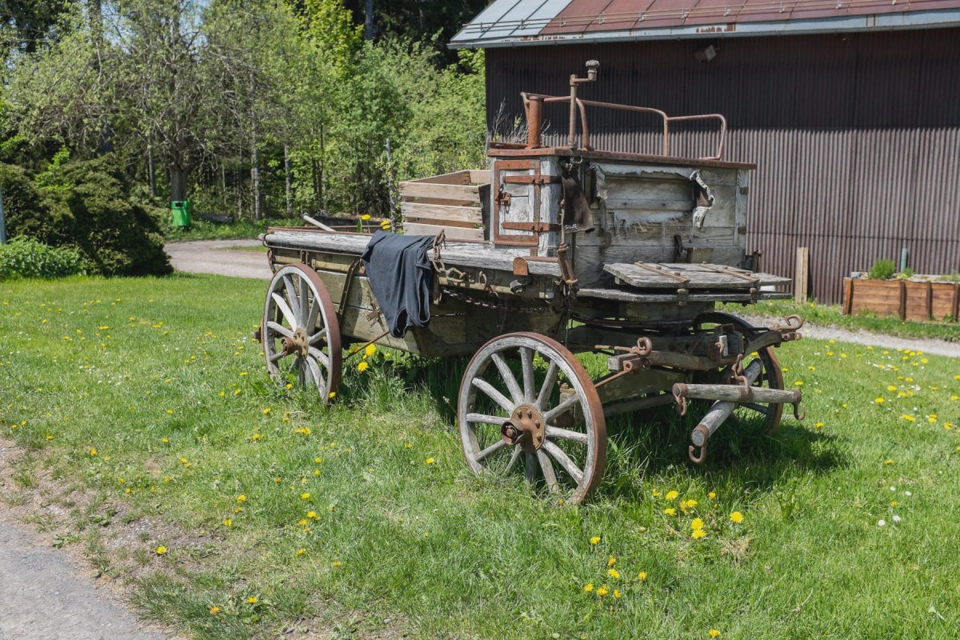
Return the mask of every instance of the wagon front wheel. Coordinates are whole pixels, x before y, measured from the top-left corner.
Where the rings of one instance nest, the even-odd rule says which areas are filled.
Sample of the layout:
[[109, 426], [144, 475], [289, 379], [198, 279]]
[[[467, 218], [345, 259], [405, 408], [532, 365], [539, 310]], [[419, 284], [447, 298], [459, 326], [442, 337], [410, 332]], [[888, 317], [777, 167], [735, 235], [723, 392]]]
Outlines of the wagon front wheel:
[[462, 379], [458, 400], [459, 435], [468, 466], [476, 473], [488, 472], [507, 477], [524, 477], [530, 485], [543, 485], [547, 491], [572, 503], [579, 503], [595, 488], [603, 475], [607, 442], [605, 419], [598, 394], [591, 378], [576, 357], [560, 343], [539, 334], [525, 332], [502, 335], [488, 342], [472, 358]]
[[268, 287], [260, 333], [268, 373], [278, 381], [317, 389], [324, 404], [332, 399], [340, 385], [342, 360], [341, 339], [335, 308], [324, 284], [314, 270], [303, 264], [291, 264], [283, 267], [275, 274]]

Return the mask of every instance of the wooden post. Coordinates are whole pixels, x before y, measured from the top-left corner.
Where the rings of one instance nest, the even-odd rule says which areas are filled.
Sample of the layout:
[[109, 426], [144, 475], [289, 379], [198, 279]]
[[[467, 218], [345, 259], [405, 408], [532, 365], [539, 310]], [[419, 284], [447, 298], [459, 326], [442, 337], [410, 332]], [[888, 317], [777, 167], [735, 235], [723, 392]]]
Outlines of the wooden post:
[[933, 319], [933, 293], [932, 282], [927, 281], [926, 285], [926, 298], [925, 302], [926, 310], [926, 314], [927, 320]]
[[960, 283], [956, 283], [954, 289], [952, 320], [955, 322], [960, 322]]
[[851, 315], [852, 309], [854, 291], [853, 278], [844, 278], [844, 287], [843, 306], [842, 311], [843, 315]]
[[809, 286], [809, 247], [798, 247], [797, 251], [795, 281], [795, 302], [799, 305], [807, 304], [807, 294]]
[[901, 322], [906, 320], [907, 299], [906, 286], [906, 280], [899, 280], [899, 310], [898, 314]]

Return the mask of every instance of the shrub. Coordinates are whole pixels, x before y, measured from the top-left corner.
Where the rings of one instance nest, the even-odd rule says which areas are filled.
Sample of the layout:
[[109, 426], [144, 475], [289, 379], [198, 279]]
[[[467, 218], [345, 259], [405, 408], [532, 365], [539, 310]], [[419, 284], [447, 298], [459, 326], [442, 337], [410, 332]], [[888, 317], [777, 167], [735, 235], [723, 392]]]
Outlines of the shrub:
[[[132, 187], [124, 173], [112, 157], [105, 156], [94, 160], [55, 164], [29, 185], [24, 180], [23, 172], [14, 167], [5, 167], [0, 176], [4, 190], [4, 204], [13, 201], [8, 217], [11, 236], [27, 235], [49, 245], [75, 247], [85, 256], [89, 271], [105, 275], [162, 275], [171, 271], [167, 256], [163, 251], [164, 238], [161, 229], [164, 212], [155, 207], [144, 194]], [[8, 196], [8, 182], [13, 186], [15, 193]]]
[[880, 279], [884, 280], [892, 278], [896, 271], [893, 260], [881, 259], [876, 261], [870, 269], [868, 274], [868, 278], [873, 279]]
[[17, 237], [4, 245], [0, 245], [0, 280], [7, 280], [17, 278], [37, 278], [50, 279], [85, 273], [83, 256], [76, 250], [66, 247], [54, 248], [27, 237]]

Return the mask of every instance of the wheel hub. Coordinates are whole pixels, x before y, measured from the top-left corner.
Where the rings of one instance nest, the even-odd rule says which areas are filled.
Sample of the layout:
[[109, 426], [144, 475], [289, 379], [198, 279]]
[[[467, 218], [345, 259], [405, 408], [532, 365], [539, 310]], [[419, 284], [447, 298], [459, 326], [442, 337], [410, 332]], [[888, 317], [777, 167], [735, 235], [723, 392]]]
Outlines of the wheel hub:
[[518, 445], [525, 452], [532, 453], [539, 449], [545, 440], [545, 423], [538, 409], [531, 405], [524, 404], [517, 407], [512, 413], [509, 419], [502, 424], [501, 431], [503, 440], [510, 445]]
[[295, 354], [301, 357], [306, 357], [308, 350], [308, 337], [304, 328], [300, 327], [294, 331], [292, 338], [288, 337], [283, 337], [283, 351], [285, 355]]

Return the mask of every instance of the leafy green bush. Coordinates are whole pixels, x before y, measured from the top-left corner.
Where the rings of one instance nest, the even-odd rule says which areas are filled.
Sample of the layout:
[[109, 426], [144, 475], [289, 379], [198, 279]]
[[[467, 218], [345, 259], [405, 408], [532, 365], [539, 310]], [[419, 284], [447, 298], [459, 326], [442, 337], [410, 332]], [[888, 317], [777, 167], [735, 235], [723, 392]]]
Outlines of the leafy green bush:
[[7, 280], [17, 278], [35, 278], [52, 279], [85, 273], [84, 259], [80, 252], [66, 247], [54, 248], [27, 237], [16, 237], [6, 244], [0, 246], [0, 280]]
[[880, 279], [884, 280], [892, 278], [896, 271], [893, 260], [881, 259], [876, 261], [870, 269], [868, 275], [868, 279]]
[[133, 188], [121, 167], [110, 155], [92, 160], [61, 163], [54, 163], [31, 183], [25, 179], [24, 173], [15, 167], [4, 166], [0, 172], [0, 185], [4, 190], [4, 202], [11, 236], [28, 236], [55, 247], [74, 247], [82, 253], [91, 272], [107, 275], [162, 275], [172, 271], [163, 248], [164, 237], [161, 228], [165, 211], [156, 206], [141, 189]]

